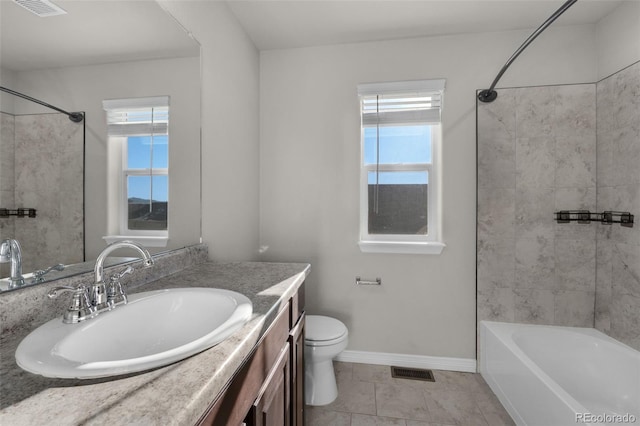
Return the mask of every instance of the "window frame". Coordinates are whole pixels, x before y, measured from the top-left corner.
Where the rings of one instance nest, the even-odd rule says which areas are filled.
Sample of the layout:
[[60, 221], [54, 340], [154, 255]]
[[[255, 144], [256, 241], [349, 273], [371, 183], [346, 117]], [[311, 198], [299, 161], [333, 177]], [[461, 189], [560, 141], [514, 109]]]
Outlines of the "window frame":
[[[167, 176], [167, 209], [170, 203], [170, 158], [167, 157], [167, 168], [128, 168], [128, 146], [130, 137], [143, 137], [166, 136], [168, 145], [170, 140], [169, 125], [170, 96], [157, 96], [155, 97], [103, 100], [103, 107], [107, 115], [107, 142], [112, 148], [108, 148], [108, 159], [113, 164], [108, 167], [108, 178], [112, 186], [108, 199], [112, 201], [108, 206], [108, 235], [102, 237], [107, 243], [111, 243], [127, 239], [136, 241], [150, 247], [167, 247], [171, 225], [169, 213], [167, 210], [167, 228], [163, 230], [152, 230], [130, 229], [128, 217], [129, 213], [128, 176]], [[118, 114], [136, 117], [136, 112], [142, 110], [150, 110], [151, 120], [147, 121], [134, 120], [119, 118]], [[166, 119], [162, 118], [158, 121], [154, 121], [156, 108], [166, 109]], [[114, 121], [110, 121], [110, 114], [116, 117]], [[161, 118], [164, 111], [159, 111]]]
[[[396, 92], [406, 93], [408, 88], [424, 86], [426, 82], [428, 87], [433, 80], [426, 81], [413, 82], [374, 83], [359, 86], [361, 128], [360, 143], [360, 209], [359, 220], [360, 224], [358, 245], [362, 252], [371, 253], [437, 254], [441, 253], [445, 246], [441, 238], [441, 193], [440, 176], [442, 132], [442, 120], [420, 124], [430, 126], [431, 134], [431, 163], [399, 163], [395, 164], [381, 163], [365, 164], [365, 129], [371, 127], [371, 124], [364, 125], [362, 105], [362, 96], [371, 96], [373, 91], [378, 90], [380, 95], [392, 94]], [[391, 171], [426, 171], [428, 176], [427, 197], [427, 235], [398, 234], [369, 234], [369, 184], [368, 173], [376, 171], [380, 172]], [[415, 122], [399, 122], [389, 124], [379, 125], [380, 128], [392, 126], [415, 125]], [[440, 97], [444, 89], [444, 80], [437, 80], [435, 84], [441, 84]], [[421, 95], [435, 90], [419, 90]]]

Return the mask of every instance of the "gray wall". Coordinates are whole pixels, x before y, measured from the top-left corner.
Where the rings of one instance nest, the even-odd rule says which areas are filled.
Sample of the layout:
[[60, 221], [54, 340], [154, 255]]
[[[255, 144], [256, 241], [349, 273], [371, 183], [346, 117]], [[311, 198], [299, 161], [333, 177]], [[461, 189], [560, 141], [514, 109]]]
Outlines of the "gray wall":
[[595, 288], [595, 225], [555, 224], [553, 211], [583, 209], [596, 210], [596, 133], [595, 84], [579, 85], [537, 87], [499, 90], [498, 100], [488, 104], [478, 103], [478, 189], [477, 238], [477, 286], [478, 320], [485, 320], [573, 326], [592, 326]]
[[640, 350], [640, 66], [639, 62], [597, 83], [597, 136], [598, 160], [597, 205], [599, 210], [629, 211], [636, 216], [634, 228], [625, 228], [617, 225], [597, 227], [597, 269], [595, 323], [596, 328], [633, 347]]
[[[350, 329], [350, 350], [475, 358], [475, 220], [471, 212], [475, 210], [475, 113], [474, 90], [489, 83], [505, 59], [519, 46], [532, 30], [460, 35], [258, 52], [223, 2], [170, 2], [161, 2], [202, 44], [202, 81], [203, 238], [210, 248], [210, 257], [220, 260], [256, 259], [261, 245], [261, 260], [312, 262], [312, 272], [308, 279], [307, 311], [332, 315], [344, 321]], [[447, 78], [443, 121], [443, 236], [447, 246], [441, 256], [363, 254], [358, 249], [358, 203], [359, 125], [356, 85], [363, 82], [431, 78]], [[599, 24], [567, 27], [551, 26], [514, 64], [501, 82], [507, 86], [588, 83], [598, 80], [599, 59], [607, 66], [611, 52], [623, 52], [612, 59], [625, 61], [637, 53], [636, 23], [626, 24], [638, 7], [627, 2]], [[382, 288], [358, 289], [352, 282], [356, 275], [367, 277], [383, 276]]]
[[[486, 320], [570, 326], [595, 327], [635, 348], [640, 348], [640, 226], [638, 220], [640, 207], [640, 62], [594, 84], [503, 89], [494, 103], [478, 105], [477, 313], [479, 321]], [[634, 228], [599, 224], [557, 224], [553, 219], [553, 211], [578, 209], [597, 211], [630, 211], [637, 218]]]
[[[5, 208], [15, 208], [14, 169], [15, 142], [15, 117], [11, 114], [0, 112], [0, 207]], [[15, 234], [14, 218], [0, 218], [0, 239], [9, 238]], [[10, 264], [0, 264], [0, 277], [5, 277], [9, 275], [10, 268]]]
[[600, 20], [595, 27], [595, 37], [597, 53], [597, 82], [621, 70], [640, 59], [640, 43], [638, 37], [640, 33], [640, 1], [621, 1], [619, 6], [608, 15]]
[[[12, 116], [3, 113], [1, 137], [2, 165], [2, 207], [11, 209], [20, 208], [36, 208], [37, 218], [19, 217], [0, 218], [1, 238], [18, 238], [22, 247], [23, 271], [27, 272], [48, 267], [58, 263], [75, 263], [84, 261], [83, 185], [84, 123], [74, 123], [63, 114], [40, 114]], [[3, 265], [3, 276], [8, 276], [8, 265]]]
[[259, 55], [257, 49], [224, 2], [210, 1], [178, 1], [158, 0], [201, 44], [201, 63], [202, 147], [201, 151], [202, 173], [202, 239], [208, 245], [210, 258], [221, 261], [257, 260], [259, 247], [259, 190], [260, 186], [259, 141]]
[[[307, 305], [309, 313], [334, 316], [346, 324], [350, 332], [349, 350], [356, 351], [475, 359], [475, 198], [476, 194], [475, 117], [475, 90], [490, 82], [501, 64], [530, 32], [510, 31], [265, 51], [261, 52], [260, 117], [260, 239], [265, 250], [261, 259], [267, 261], [309, 261], [313, 266], [307, 282]], [[360, 124], [357, 85], [364, 82], [412, 80], [445, 77], [442, 156], [442, 236], [446, 246], [440, 255], [379, 254], [363, 253], [358, 248], [359, 226]], [[510, 84], [526, 85], [595, 81], [594, 27], [588, 26], [552, 27], [522, 57], [507, 77]], [[354, 285], [356, 275], [368, 279], [382, 277], [383, 286], [361, 287]]]

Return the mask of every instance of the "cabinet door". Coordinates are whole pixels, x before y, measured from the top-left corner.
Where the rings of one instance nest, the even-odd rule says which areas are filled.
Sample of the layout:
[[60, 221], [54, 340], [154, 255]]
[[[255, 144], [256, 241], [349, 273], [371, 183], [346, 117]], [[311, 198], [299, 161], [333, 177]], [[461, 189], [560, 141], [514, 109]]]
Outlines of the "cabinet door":
[[294, 328], [290, 331], [291, 359], [291, 426], [304, 426], [304, 411], [305, 397], [304, 393], [305, 363], [304, 359], [305, 337], [305, 314], [303, 312]]
[[266, 380], [252, 408], [252, 421], [247, 423], [259, 426], [290, 426], [291, 407], [290, 396], [290, 346], [287, 342], [281, 352], [274, 366]]

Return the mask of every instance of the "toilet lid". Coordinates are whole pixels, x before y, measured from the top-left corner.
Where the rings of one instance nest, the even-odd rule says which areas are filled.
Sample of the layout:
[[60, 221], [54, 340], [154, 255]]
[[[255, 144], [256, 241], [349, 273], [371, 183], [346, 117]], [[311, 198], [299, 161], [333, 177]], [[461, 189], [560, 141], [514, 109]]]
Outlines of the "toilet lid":
[[305, 333], [305, 340], [312, 341], [327, 341], [336, 339], [344, 335], [347, 331], [346, 326], [338, 320], [330, 317], [313, 315], [308, 315], [306, 318]]

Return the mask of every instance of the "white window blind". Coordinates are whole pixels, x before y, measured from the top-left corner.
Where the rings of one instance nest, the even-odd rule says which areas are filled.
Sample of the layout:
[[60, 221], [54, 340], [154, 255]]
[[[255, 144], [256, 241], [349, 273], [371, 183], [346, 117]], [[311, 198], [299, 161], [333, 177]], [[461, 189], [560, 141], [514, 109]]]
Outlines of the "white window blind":
[[169, 96], [161, 96], [159, 97], [137, 98], [127, 99], [107, 100], [103, 101], [103, 107], [107, 114], [108, 136], [124, 136], [147, 135], [151, 134], [158, 135], [168, 135], [169, 105]]
[[415, 123], [436, 124], [441, 122], [442, 93], [445, 85], [445, 80], [439, 80], [430, 80], [384, 83], [370, 83], [358, 85], [358, 94], [361, 99], [362, 125], [369, 126], [402, 123]]

